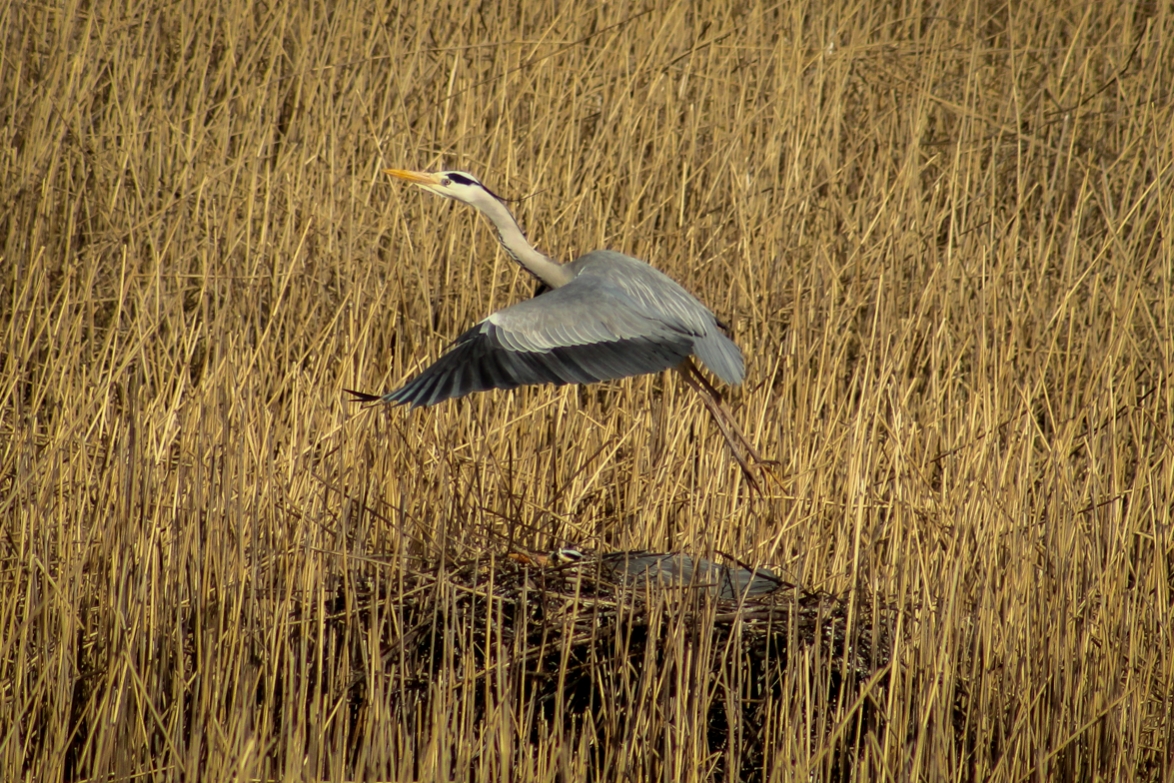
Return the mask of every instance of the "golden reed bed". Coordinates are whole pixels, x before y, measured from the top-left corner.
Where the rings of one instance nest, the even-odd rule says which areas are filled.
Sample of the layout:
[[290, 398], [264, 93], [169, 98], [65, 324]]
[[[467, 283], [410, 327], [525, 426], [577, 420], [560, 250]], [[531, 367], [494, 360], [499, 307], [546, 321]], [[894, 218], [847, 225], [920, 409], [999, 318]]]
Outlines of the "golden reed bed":
[[[1171, 716], [1174, 463], [1171, 454], [1174, 18], [1168, 3], [469, 3], [251, 4], [0, 4], [0, 564], [0, 780], [973, 780], [1162, 780], [1174, 777]], [[642, 257], [686, 286], [730, 324], [747, 357], [747, 382], [727, 400], [752, 443], [776, 465], [761, 494], [751, 492], [696, 398], [661, 375], [593, 386], [483, 394], [416, 413], [361, 411], [341, 391], [393, 389], [481, 316], [534, 291], [473, 215], [401, 192], [379, 170], [447, 166], [472, 171], [508, 198], [536, 245], [564, 260], [601, 246]], [[564, 547], [687, 553], [768, 567], [788, 584], [771, 611], [715, 604], [703, 591], [607, 592], [507, 558]], [[532, 613], [540, 594], [555, 602], [539, 623]]]

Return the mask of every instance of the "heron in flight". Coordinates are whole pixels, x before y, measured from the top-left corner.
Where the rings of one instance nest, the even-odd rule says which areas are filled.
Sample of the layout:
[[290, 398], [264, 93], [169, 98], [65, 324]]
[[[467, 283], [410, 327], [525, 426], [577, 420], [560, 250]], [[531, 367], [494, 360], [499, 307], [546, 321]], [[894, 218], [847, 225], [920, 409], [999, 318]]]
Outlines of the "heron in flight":
[[726, 384], [739, 384], [745, 375], [742, 353], [713, 312], [671, 278], [641, 260], [610, 250], [595, 250], [563, 265], [533, 248], [502, 199], [469, 173], [458, 171], [432, 173], [389, 169], [384, 172], [437, 195], [471, 205], [491, 222], [507, 255], [551, 290], [492, 314], [459, 336], [445, 354], [401, 387], [382, 396], [350, 391], [358, 401], [429, 406], [478, 391], [513, 388], [531, 384], [587, 384], [676, 368], [691, 387], [698, 391], [752, 486], [758, 486], [742, 452], [761, 464], [762, 460], [721, 404], [720, 395], [691, 361], [692, 355]]

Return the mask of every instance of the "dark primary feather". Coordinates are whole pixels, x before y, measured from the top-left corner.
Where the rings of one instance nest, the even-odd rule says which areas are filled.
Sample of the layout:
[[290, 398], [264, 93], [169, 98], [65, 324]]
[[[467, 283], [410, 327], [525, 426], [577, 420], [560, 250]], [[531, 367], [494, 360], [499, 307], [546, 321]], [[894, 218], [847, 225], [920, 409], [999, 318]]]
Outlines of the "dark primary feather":
[[344, 393], [351, 395], [351, 401], [354, 402], [368, 403], [383, 402], [385, 395], [371, 394], [349, 389], [343, 389]]

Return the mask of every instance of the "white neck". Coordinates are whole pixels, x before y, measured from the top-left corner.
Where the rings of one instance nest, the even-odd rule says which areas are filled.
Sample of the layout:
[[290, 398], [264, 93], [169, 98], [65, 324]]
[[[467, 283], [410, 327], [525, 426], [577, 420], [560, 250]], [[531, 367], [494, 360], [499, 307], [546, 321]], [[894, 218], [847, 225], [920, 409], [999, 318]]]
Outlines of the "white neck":
[[496, 229], [499, 241], [508, 254], [524, 268], [553, 289], [559, 287], [573, 280], [573, 275], [566, 267], [543, 254], [529, 243], [516, 220], [502, 202], [486, 194], [486, 198], [478, 200], [476, 206], [489, 219]]

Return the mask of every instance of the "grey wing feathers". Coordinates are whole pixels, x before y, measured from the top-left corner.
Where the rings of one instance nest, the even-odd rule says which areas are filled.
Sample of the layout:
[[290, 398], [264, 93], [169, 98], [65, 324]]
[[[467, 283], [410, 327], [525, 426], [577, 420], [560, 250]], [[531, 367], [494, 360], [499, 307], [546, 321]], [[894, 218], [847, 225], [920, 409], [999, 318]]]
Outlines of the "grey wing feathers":
[[594, 251], [569, 264], [576, 276], [567, 284], [491, 315], [460, 336], [442, 357], [402, 387], [380, 398], [385, 402], [425, 406], [485, 389], [509, 389], [528, 384], [590, 383], [667, 370], [693, 354], [725, 383], [740, 384], [745, 371], [741, 351], [724, 333], [712, 312], [673, 280], [640, 260], [609, 251]]
[[695, 354], [706, 367], [725, 382], [731, 384], [740, 384], [744, 376], [744, 363], [740, 349], [732, 340], [720, 331], [714, 330], [695, 342], [693, 348]]
[[642, 315], [623, 292], [603, 280], [587, 277], [496, 313], [462, 334], [443, 356], [413, 380], [382, 398], [385, 402], [425, 406], [490, 388], [509, 389], [531, 384], [590, 383], [665, 370], [677, 365], [693, 352], [696, 335]]
[[623, 290], [637, 305], [642, 313], [665, 323], [670, 323], [695, 335], [692, 351], [704, 365], [726, 383], [739, 385], [744, 377], [744, 364], [741, 350], [726, 334], [711, 311], [674, 280], [645, 262], [613, 251], [602, 250], [588, 253], [570, 264], [579, 271], [576, 280], [590, 276], [604, 278]]

